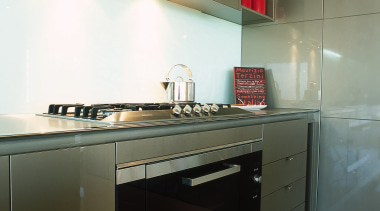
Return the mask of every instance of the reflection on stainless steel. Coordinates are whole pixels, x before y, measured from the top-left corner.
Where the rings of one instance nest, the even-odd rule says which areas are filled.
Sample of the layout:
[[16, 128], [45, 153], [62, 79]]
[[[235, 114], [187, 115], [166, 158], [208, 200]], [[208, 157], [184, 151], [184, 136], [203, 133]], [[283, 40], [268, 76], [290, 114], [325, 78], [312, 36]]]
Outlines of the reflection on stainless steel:
[[103, 117], [106, 117], [110, 116], [115, 113], [122, 112], [124, 112], [133, 111], [130, 109], [115, 108], [110, 110], [109, 109], [105, 109], [101, 110], [100, 111]]
[[380, 125], [378, 121], [359, 120], [355, 119], [327, 118], [322, 118], [323, 123], [327, 128], [321, 132], [321, 146], [323, 146], [320, 151], [320, 166], [324, 166], [320, 170], [319, 176], [320, 180], [318, 188], [319, 195], [318, 206], [325, 210], [378, 210], [380, 193], [380, 170], [378, 167], [380, 164], [380, 148], [378, 134]]
[[[245, 144], [247, 145], [238, 146], [234, 147], [206, 153], [191, 156], [172, 160], [162, 162], [153, 164], [147, 166], [147, 172], [146, 177], [151, 178], [167, 174], [176, 172], [195, 167], [215, 162], [246, 154], [251, 153], [251, 144]], [[252, 143], [255, 144], [260, 144], [258, 143]]]
[[129, 167], [131, 168], [126, 168], [119, 170], [116, 171], [116, 184], [118, 185], [142, 179], [146, 178], [145, 177], [145, 165], [138, 165], [140, 166]]
[[[177, 157], [184, 157], [196, 154], [207, 153], [205, 152], [220, 150], [226, 148], [236, 147], [237, 146], [252, 143], [251, 147], [251, 152], [254, 152], [259, 151], [263, 149], [261, 138], [257, 139], [239, 142], [231, 144], [227, 144], [220, 146], [211, 147], [203, 149], [195, 150], [187, 152], [179, 153], [158, 157], [130, 162], [122, 163], [116, 165], [117, 169], [121, 169], [134, 166], [141, 165], [143, 164], [156, 162], [162, 160], [169, 160], [173, 159]], [[142, 145], [143, 147], [147, 147], [149, 145]]]
[[186, 115], [190, 115], [192, 111], [192, 110], [191, 106], [187, 105], [186, 105], [184, 109], [182, 110], [184, 110], [184, 114]]
[[[134, 162], [118, 164], [116, 174], [116, 184], [118, 185], [138, 180], [143, 179], [147, 176], [147, 178], [151, 178], [195, 167], [239, 156], [262, 150], [262, 141], [254, 140], [249, 140], [251, 141], [239, 142], [241, 143], [220, 146], [184, 153], [175, 154], [175, 155], [166, 156]], [[149, 174], [146, 174], [145, 169], [145, 165], [145, 164], [154, 163], [146, 166]], [[233, 168], [233, 170], [228, 171], [230, 174], [238, 168]], [[156, 162], [161, 160], [165, 162], [156, 163]], [[197, 181], [196, 184], [202, 184]]]
[[198, 105], [195, 105], [193, 109], [195, 114], [198, 115], [201, 113], [202, 107], [201, 109], [200, 105], [196, 104]]
[[284, 188], [288, 190], [290, 190], [294, 187], [290, 184], [288, 186], [287, 184]]
[[253, 181], [257, 183], [261, 183], [262, 181], [262, 176], [257, 174], [255, 174], [252, 178]]
[[182, 110], [180, 106], [178, 105], [177, 105], [172, 109], [174, 110], [172, 110], [174, 115], [180, 115]]
[[294, 159], [292, 156], [290, 156], [285, 159], [288, 161], [290, 161]]
[[202, 112], [203, 110], [204, 114], [208, 114], [210, 110], [210, 106], [208, 104], [204, 104], [203, 108], [202, 106]]
[[37, 114], [38, 116], [42, 116], [75, 120], [114, 125], [115, 124], [138, 123], [142, 123], [146, 122], [159, 124], [159, 122], [175, 121], [182, 120], [189, 121], [194, 120], [197, 122], [207, 121], [213, 119], [213, 120], [233, 118], [238, 118], [244, 116], [248, 117], [254, 115], [254, 113], [249, 111], [244, 110], [239, 108], [220, 108], [214, 113], [209, 112], [211, 107], [206, 104], [202, 109], [204, 113], [198, 113], [197, 107], [195, 106], [193, 112], [184, 113], [190, 110], [181, 109], [179, 105], [177, 109], [177, 107], [172, 110], [171, 109], [163, 110], [152, 110], [132, 111], [128, 111], [114, 112], [109, 116], [102, 119], [80, 118], [82, 117], [77, 118], [70, 115], [62, 116], [63, 115], [45, 114]]
[[200, 184], [214, 180], [239, 172], [241, 168], [240, 165], [228, 165], [228, 168], [220, 171], [205, 175], [200, 177], [194, 178], [188, 178], [182, 177], [182, 184], [189, 186], [196, 186]]
[[174, 115], [172, 115], [172, 111], [163, 110], [161, 111], [154, 111], [154, 113], [151, 111], [146, 111], [126, 112], [122, 112], [116, 113], [100, 121], [103, 122], [111, 123], [124, 122], [146, 121], [151, 120], [170, 119], [174, 117]]
[[210, 109], [211, 109], [211, 112], [215, 114], [216, 113], [218, 112], [219, 108], [220, 107], [215, 104], [213, 104]]

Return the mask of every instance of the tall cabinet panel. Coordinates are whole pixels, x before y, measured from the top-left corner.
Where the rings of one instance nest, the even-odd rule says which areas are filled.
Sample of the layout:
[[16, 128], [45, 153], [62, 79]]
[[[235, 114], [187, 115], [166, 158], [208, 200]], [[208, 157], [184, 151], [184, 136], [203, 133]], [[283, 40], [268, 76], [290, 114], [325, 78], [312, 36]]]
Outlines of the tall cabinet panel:
[[10, 207], [9, 186], [9, 157], [7, 156], [1, 156], [0, 159], [0, 210], [5, 211], [10, 211]]
[[105, 144], [107, 145], [90, 146], [23, 154], [11, 156], [11, 172], [12, 178], [11, 182], [12, 192], [12, 211], [48, 210], [63, 211], [69, 210], [72, 211], [94, 211], [115, 210], [115, 172], [114, 168], [115, 162], [115, 152], [114, 144]]

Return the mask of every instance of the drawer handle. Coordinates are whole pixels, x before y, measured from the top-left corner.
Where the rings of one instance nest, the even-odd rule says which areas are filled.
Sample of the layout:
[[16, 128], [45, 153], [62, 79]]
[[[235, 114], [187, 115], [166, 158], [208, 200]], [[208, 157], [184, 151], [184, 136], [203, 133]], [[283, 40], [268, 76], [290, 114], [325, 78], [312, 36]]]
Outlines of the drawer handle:
[[293, 188], [292, 185], [287, 185], [286, 184], [285, 189], [290, 190]]
[[229, 165], [229, 168], [227, 169], [216, 172], [206, 175], [196, 178], [188, 178], [182, 177], [182, 184], [185, 185], [190, 186], [194, 186], [207, 182], [221, 178], [235, 173], [240, 172], [240, 165]]
[[292, 156], [290, 156], [285, 159], [288, 161], [290, 161], [294, 159]]

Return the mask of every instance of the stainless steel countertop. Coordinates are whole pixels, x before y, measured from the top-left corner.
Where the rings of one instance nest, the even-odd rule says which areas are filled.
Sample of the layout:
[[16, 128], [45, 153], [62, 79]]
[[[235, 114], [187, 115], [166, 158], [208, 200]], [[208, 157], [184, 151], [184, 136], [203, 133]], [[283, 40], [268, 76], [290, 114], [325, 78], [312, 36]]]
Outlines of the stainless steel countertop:
[[238, 127], [299, 119], [308, 119], [313, 120], [318, 110], [306, 109], [265, 109], [256, 111], [250, 116], [246, 116], [242, 118], [214, 119], [198, 121], [185, 121], [181, 120], [175, 121], [156, 123], [132, 123], [120, 125], [109, 125], [65, 119], [37, 116], [34, 114], [0, 115], [0, 156], [40, 151], [78, 147], [101, 144], [140, 139], [181, 134]]
[[[90, 122], [47, 117], [39, 116], [32, 114], [16, 114], [14, 115], [0, 115], [0, 139], [4, 138], [26, 136], [30, 136], [52, 134], [57, 134], [75, 132], [80, 132], [112, 129], [153, 126], [158, 124], [140, 123], [128, 123], [121, 125], [108, 125]], [[253, 111], [252, 116], [246, 117], [244, 118], [251, 118], [263, 116], [280, 115], [285, 114], [309, 112], [314, 112], [318, 110], [294, 109], [265, 109], [261, 110]], [[157, 125], [168, 125], [188, 123], [193, 123], [189, 121], [184, 122], [182, 118], [177, 122], [164, 123], [166, 122]], [[197, 122], [196, 118], [193, 122]]]
[[89, 130], [100, 127], [102, 128], [107, 127], [103, 124], [91, 123], [88, 122], [71, 120], [56, 118], [52, 118], [37, 116], [34, 114], [18, 114], [14, 115], [0, 115], [0, 138], [19, 136], [38, 135], [42, 135], [52, 133], [63, 133], [73, 131], [85, 130]]

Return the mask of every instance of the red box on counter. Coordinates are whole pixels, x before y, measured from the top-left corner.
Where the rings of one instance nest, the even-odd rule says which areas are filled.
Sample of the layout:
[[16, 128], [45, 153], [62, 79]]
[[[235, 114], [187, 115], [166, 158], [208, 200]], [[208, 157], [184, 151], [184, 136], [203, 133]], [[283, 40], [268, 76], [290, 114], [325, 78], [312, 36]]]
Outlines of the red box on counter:
[[265, 69], [258, 67], [234, 67], [234, 84], [235, 104], [256, 105], [267, 105], [266, 98], [266, 90]]

